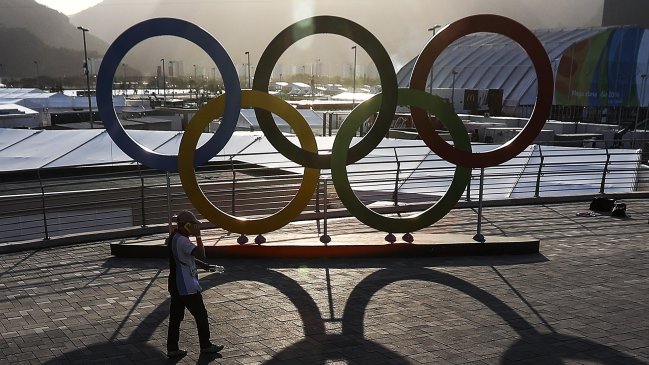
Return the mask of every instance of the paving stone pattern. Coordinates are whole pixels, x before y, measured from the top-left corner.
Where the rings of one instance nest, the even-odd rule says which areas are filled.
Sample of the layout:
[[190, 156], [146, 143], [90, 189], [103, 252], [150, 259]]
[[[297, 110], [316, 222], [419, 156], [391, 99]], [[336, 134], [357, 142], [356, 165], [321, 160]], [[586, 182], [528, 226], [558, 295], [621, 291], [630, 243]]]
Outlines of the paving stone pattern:
[[[167, 262], [163, 259], [125, 259], [110, 257], [108, 241], [1, 255], [0, 269], [0, 364], [210, 364], [587, 364], [649, 364], [649, 201], [631, 200], [627, 202], [630, 218], [620, 219], [608, 216], [576, 217], [577, 212], [587, 210], [588, 203], [491, 208], [484, 209], [483, 232], [487, 238], [494, 235], [529, 236], [541, 239], [541, 254], [524, 256], [316, 260], [210, 260], [226, 267], [225, 274], [204, 274], [201, 279], [211, 322], [213, 342], [226, 345], [221, 355], [199, 356], [195, 326], [188, 312], [181, 328], [181, 347], [189, 351], [187, 357], [172, 361], [165, 359], [168, 300], [166, 288]], [[471, 209], [456, 210], [426, 232], [475, 234], [476, 212]], [[330, 221], [329, 233], [335, 241], [336, 234], [358, 232], [359, 240], [380, 239], [386, 234], [372, 231], [352, 219]], [[300, 224], [274, 234], [280, 236], [317, 235], [313, 224]]]

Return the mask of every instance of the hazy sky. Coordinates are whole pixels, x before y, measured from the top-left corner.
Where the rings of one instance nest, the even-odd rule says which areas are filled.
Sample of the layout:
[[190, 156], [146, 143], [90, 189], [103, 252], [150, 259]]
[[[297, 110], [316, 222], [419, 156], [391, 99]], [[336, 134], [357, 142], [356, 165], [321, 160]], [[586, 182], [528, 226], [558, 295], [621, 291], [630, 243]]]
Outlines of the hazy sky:
[[[572, 0], [568, 2], [564, 0], [526, 0], [522, 2], [515, 0], [491, 0], [487, 3], [483, 0], [462, 0], [458, 2], [446, 0], [427, 0], [425, 7], [433, 6], [442, 12], [452, 12], [452, 8], [479, 9], [489, 9], [492, 5], [495, 10], [500, 9], [497, 13], [502, 11], [502, 7], [509, 8], [512, 14], [507, 14], [511, 17], [520, 8], [523, 14], [518, 14], [519, 21], [532, 20], [531, 24], [526, 24], [534, 28], [548, 22], [552, 27], [568, 25], [577, 18], [581, 18], [585, 15], [589, 16], [594, 11], [602, 7], [604, 0]], [[103, 0], [34, 0], [40, 3], [67, 15], [75, 14], [99, 3]], [[125, 0], [123, 5], [127, 6], [131, 1]], [[156, 4], [158, 0], [151, 0], [150, 4]], [[302, 6], [310, 1], [304, 0]], [[183, 4], [182, 0], [176, 4]], [[192, 1], [183, 0], [188, 3]], [[199, 2], [209, 2], [204, 0]], [[213, 3], [218, 4], [218, 0]], [[580, 26], [581, 24], [574, 24]]]
[[[427, 29], [436, 24], [444, 25], [472, 14], [489, 13], [502, 15], [513, 19], [532, 29], [547, 28], [596, 26], [601, 25], [604, 0], [391, 0], [121, 0], [113, 0], [107, 5], [100, 5], [99, 13], [106, 11], [116, 17], [112, 22], [94, 22], [91, 28], [94, 34], [110, 44], [121, 32], [131, 25], [154, 16], [173, 17], [187, 19], [211, 32], [221, 41], [230, 54], [239, 56], [233, 58], [236, 64], [242, 65], [247, 62], [244, 52], [251, 51], [251, 64], [256, 64], [256, 60], [273, 36], [293, 22], [310, 16], [328, 14], [339, 16], [361, 24], [379, 39], [389, 53], [397, 69], [413, 58], [432, 35]], [[286, 64], [313, 64], [315, 59], [319, 59], [335, 68], [339, 63], [352, 64], [352, 54], [349, 50], [352, 43], [329, 35], [320, 35], [301, 41], [284, 55], [292, 61]], [[65, 14], [72, 14], [102, 2], [102, 0], [35, 0]], [[255, 25], [255, 31], [231, 32], [246, 23]], [[358, 54], [359, 64], [370, 62], [363, 51]], [[75, 25], [88, 24], [90, 13], [79, 19], [71, 18], [81, 23]], [[188, 63], [205, 64], [206, 59], [194, 59]], [[220, 12], [220, 8], [228, 8], [229, 15], [225, 16]], [[330, 38], [336, 38], [336, 43], [327, 43]], [[166, 42], [165, 47], [177, 44]]]
[[45, 5], [62, 13], [68, 15], [76, 13], [86, 9], [93, 6], [102, 1], [103, 0], [34, 0], [41, 4]]

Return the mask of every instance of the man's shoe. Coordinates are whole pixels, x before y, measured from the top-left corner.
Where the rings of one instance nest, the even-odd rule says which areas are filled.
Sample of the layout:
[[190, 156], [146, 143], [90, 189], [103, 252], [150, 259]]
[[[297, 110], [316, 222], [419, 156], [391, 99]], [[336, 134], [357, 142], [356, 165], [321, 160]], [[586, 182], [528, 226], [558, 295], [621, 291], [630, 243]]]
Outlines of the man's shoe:
[[179, 350], [169, 351], [167, 352], [167, 356], [168, 358], [181, 357], [186, 355], [187, 353], [187, 351], [178, 349]]
[[221, 351], [224, 347], [223, 345], [218, 345], [212, 344], [208, 347], [204, 348], [201, 349], [201, 353], [217, 353]]

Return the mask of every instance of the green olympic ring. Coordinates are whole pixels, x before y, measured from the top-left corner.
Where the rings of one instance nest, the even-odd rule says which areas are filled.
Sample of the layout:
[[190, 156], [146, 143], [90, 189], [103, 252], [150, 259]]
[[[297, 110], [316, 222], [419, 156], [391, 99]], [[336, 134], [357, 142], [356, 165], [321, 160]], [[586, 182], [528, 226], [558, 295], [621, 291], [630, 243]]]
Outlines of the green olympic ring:
[[[262, 92], [268, 92], [268, 86], [271, 75], [276, 63], [284, 52], [294, 43], [307, 36], [324, 33], [330, 33], [339, 35], [354, 41], [367, 51], [377, 68], [380, 76], [382, 92], [385, 96], [384, 101], [377, 110], [379, 111], [376, 121], [365, 137], [350, 149], [348, 163], [356, 162], [371, 152], [380, 142], [388, 132], [396, 111], [398, 85], [392, 62], [388, 53], [375, 36], [366, 29], [356, 23], [343, 18], [331, 16], [316, 16], [299, 21], [288, 27], [278, 34], [265, 49], [260, 59], [254, 76], [253, 89]], [[271, 144], [281, 153], [290, 160], [302, 166], [323, 169], [329, 169], [331, 165], [331, 154], [319, 154], [299, 148], [288, 140], [281, 132], [275, 123], [270, 112], [255, 108], [255, 112], [261, 129]]]
[[[332, 163], [331, 170], [333, 182], [338, 196], [347, 209], [349, 213], [365, 224], [380, 231], [396, 233], [401, 232], [413, 232], [429, 226], [442, 218], [452, 209], [462, 196], [471, 176], [471, 169], [457, 165], [450, 187], [441, 199], [428, 209], [416, 215], [405, 218], [392, 218], [381, 215], [366, 207], [356, 196], [351, 188], [347, 174], [346, 164], [348, 153], [348, 147], [357, 129], [366, 119], [370, 115], [377, 110], [383, 98], [381, 93], [360, 104], [365, 106], [354, 109], [337, 133], [332, 149]], [[409, 105], [422, 108], [436, 115], [448, 129], [453, 139], [456, 148], [471, 153], [471, 145], [466, 128], [451, 106], [439, 97], [419, 90], [413, 89], [399, 88], [398, 93], [398, 105]]]

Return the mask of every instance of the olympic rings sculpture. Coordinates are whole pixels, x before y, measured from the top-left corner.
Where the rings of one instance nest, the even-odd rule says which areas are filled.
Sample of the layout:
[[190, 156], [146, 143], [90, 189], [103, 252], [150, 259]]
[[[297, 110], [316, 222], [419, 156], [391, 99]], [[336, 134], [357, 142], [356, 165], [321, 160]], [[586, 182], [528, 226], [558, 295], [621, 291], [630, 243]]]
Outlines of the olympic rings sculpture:
[[[553, 97], [553, 78], [549, 58], [540, 41], [524, 26], [506, 17], [485, 14], [466, 17], [450, 24], [437, 33], [425, 46], [415, 62], [409, 88], [398, 89], [395, 71], [389, 55], [382, 45], [367, 29], [350, 20], [333, 16], [317, 16], [301, 20], [287, 27], [271, 41], [262, 54], [255, 72], [252, 90], [241, 90], [233, 62], [219, 42], [203, 29], [186, 21], [170, 18], [151, 19], [135, 25], [120, 35], [107, 51], [100, 68], [97, 81], [97, 101], [101, 118], [110, 136], [127, 155], [146, 166], [166, 171], [178, 171], [186, 194], [198, 211], [217, 227], [242, 234], [261, 234], [281, 228], [302, 212], [315, 193], [321, 169], [331, 169], [333, 183], [340, 199], [350, 213], [365, 224], [380, 231], [395, 233], [408, 233], [430, 226], [446, 215], [459, 200], [471, 177], [471, 169], [495, 166], [511, 159], [524, 150], [537, 136], [549, 115]], [[162, 35], [181, 37], [201, 47], [215, 62], [223, 78], [226, 93], [213, 99], [199, 109], [183, 134], [178, 155], [161, 155], [140, 145], [128, 136], [117, 117], [112, 102], [112, 80], [122, 59], [130, 49], [143, 40]], [[532, 115], [522, 131], [509, 142], [493, 150], [480, 153], [473, 153], [466, 129], [449, 104], [438, 97], [424, 92], [428, 73], [440, 53], [454, 41], [466, 35], [480, 32], [489, 32], [505, 35], [520, 45], [531, 59], [537, 75], [538, 96]], [[330, 154], [319, 154], [313, 132], [300, 114], [283, 100], [268, 94], [268, 87], [273, 68], [283, 53], [294, 43], [307, 36], [324, 33], [340, 35], [355, 42], [366, 50], [379, 71], [382, 92], [357, 106], [344, 121], [337, 134]], [[269, 142], [288, 159], [304, 167], [304, 177], [297, 194], [287, 206], [274, 214], [260, 219], [238, 218], [223, 212], [205, 197], [196, 179], [195, 168], [218, 154], [233, 134], [241, 107], [254, 107], [261, 128]], [[353, 193], [347, 175], [347, 166], [367, 156], [380, 142], [390, 129], [397, 105], [410, 106], [413, 120], [421, 138], [431, 150], [456, 167], [451, 186], [438, 202], [423, 212], [407, 218], [385, 217], [366, 207]], [[295, 130], [301, 147], [296, 146], [282, 134], [273, 119], [271, 112], [281, 117]], [[428, 119], [427, 112], [435, 114], [450, 132], [454, 144], [450, 145], [439, 136]], [[376, 121], [366, 135], [353, 146], [349, 146], [356, 130], [366, 118], [378, 112]], [[222, 116], [220, 127], [202, 147], [196, 148], [202, 131], [210, 121]]]

